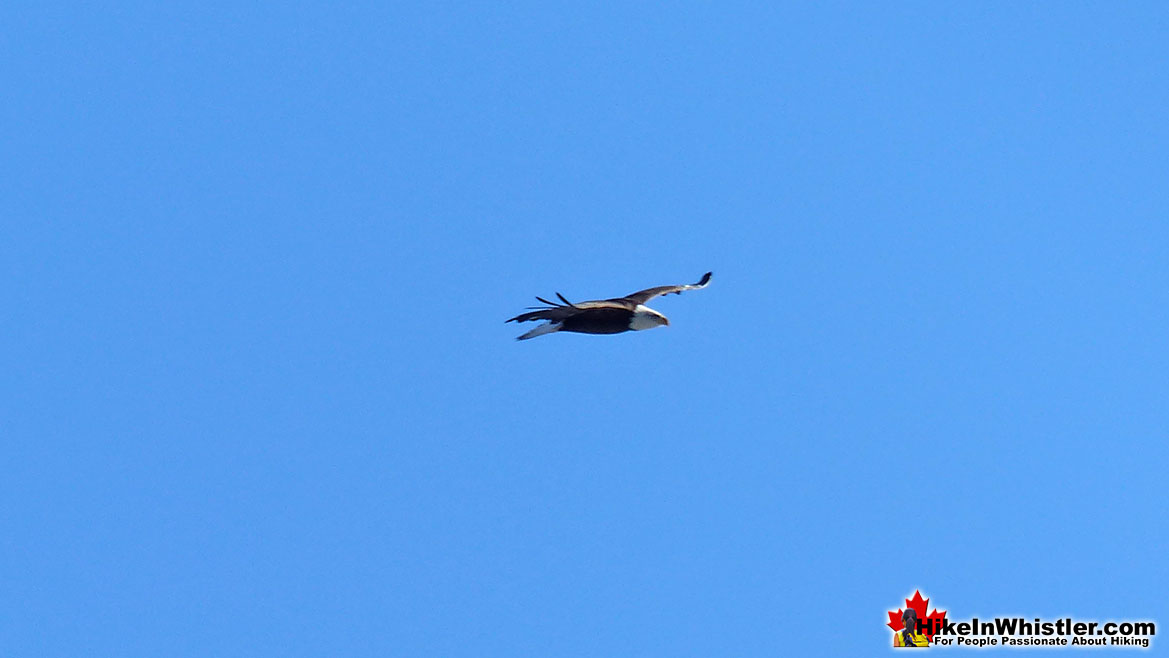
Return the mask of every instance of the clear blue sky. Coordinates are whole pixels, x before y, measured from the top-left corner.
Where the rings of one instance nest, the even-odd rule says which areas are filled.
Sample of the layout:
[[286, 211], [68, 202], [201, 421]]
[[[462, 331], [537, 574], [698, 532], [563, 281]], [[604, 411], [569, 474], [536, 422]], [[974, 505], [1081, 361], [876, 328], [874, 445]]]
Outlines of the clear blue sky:
[[[114, 3], [106, 8], [40, 1], [0, 9], [0, 213], [2, 217], [0, 652], [7, 656], [686, 656], [867, 655], [890, 645], [886, 614], [919, 588], [952, 615], [1154, 619], [1169, 626], [1169, 449], [1169, 10], [1164, 3], [678, 3], [637, 7], [547, 3]], [[693, 279], [713, 269], [710, 288], [657, 301], [672, 327], [615, 336], [554, 335], [520, 343], [506, 320], [542, 294], [588, 299]]]

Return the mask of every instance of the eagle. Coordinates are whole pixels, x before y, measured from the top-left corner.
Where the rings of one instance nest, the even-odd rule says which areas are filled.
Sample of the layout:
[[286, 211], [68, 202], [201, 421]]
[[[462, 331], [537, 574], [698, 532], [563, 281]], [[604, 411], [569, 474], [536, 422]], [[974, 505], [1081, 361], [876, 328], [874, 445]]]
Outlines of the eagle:
[[563, 303], [556, 303], [537, 296], [536, 299], [544, 305], [529, 307], [530, 311], [511, 318], [505, 322], [522, 322], [544, 320], [549, 321], [518, 337], [517, 340], [524, 340], [560, 331], [594, 334], [612, 334], [649, 329], [669, 324], [668, 318], [644, 304], [655, 297], [707, 287], [713, 273], [707, 271], [698, 283], [654, 287], [632, 293], [623, 297], [574, 303], [570, 302], [557, 291], [556, 296]]

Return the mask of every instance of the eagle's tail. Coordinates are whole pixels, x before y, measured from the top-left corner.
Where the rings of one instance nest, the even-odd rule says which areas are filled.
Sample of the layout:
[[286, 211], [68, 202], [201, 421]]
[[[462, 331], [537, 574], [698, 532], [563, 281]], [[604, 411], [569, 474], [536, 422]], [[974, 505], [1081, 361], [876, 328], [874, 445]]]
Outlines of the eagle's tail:
[[563, 324], [559, 322], [551, 322], [546, 324], [541, 325], [526, 333], [517, 337], [517, 340], [527, 340], [539, 336], [559, 331]]

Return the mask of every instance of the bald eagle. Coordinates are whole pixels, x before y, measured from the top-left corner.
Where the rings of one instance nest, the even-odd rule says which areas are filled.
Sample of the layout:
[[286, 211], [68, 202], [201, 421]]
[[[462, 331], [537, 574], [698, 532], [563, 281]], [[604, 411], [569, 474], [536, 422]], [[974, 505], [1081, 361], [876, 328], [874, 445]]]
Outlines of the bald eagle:
[[532, 311], [521, 314], [506, 321], [524, 322], [544, 319], [549, 322], [517, 337], [517, 340], [524, 340], [551, 333], [561, 331], [595, 334], [611, 334], [649, 329], [669, 324], [668, 318], [658, 312], [645, 306], [646, 302], [656, 297], [668, 294], [679, 294], [684, 291], [705, 288], [709, 283], [712, 273], [707, 271], [698, 283], [648, 288], [619, 298], [573, 303], [564, 298], [559, 292], [555, 294], [562, 303], [551, 302], [540, 297], [535, 298], [545, 306], [529, 307]]

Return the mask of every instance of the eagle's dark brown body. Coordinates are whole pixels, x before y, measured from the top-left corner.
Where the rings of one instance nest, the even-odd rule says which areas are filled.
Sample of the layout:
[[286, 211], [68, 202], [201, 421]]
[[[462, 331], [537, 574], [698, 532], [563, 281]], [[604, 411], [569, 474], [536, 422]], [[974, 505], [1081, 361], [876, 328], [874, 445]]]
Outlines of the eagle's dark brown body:
[[632, 311], [625, 309], [617, 309], [601, 308], [599, 309], [586, 309], [575, 315], [566, 318], [562, 321], [559, 331], [563, 331], [592, 334], [614, 334], [632, 330], [630, 325], [633, 315]]

